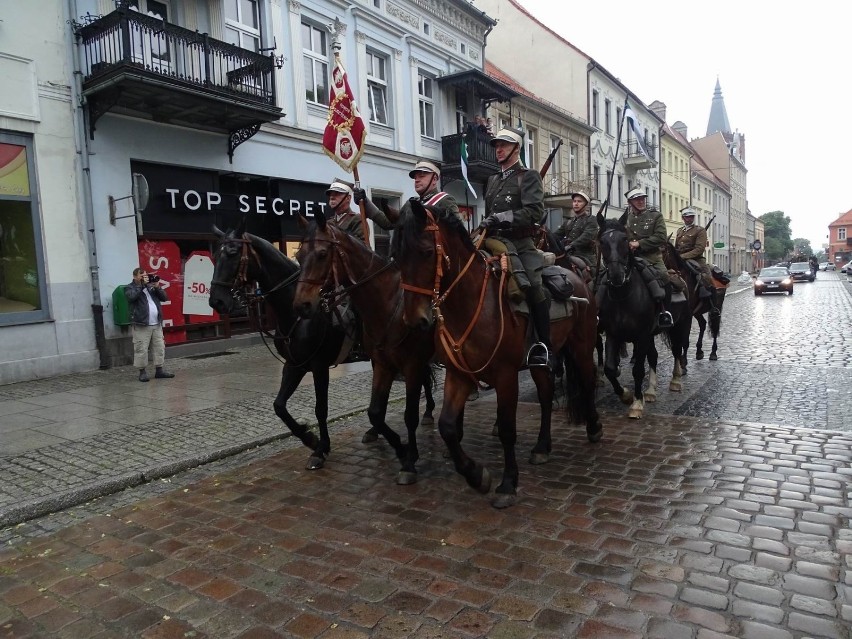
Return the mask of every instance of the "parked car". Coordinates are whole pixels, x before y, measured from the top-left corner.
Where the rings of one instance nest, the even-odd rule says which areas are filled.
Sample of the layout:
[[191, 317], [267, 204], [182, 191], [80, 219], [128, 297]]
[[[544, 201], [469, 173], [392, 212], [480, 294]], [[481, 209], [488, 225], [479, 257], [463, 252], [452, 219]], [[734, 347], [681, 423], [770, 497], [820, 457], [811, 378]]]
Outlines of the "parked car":
[[824, 271], [835, 271], [836, 269], [834, 263], [830, 262], [824, 262], [819, 264], [819, 270]]
[[794, 283], [789, 271], [784, 267], [766, 267], [761, 270], [754, 282], [753, 287], [755, 297], [765, 293], [786, 293], [792, 296], [794, 288]]
[[798, 280], [814, 282], [815, 276], [808, 262], [795, 262], [790, 265], [789, 271], [794, 281]]
[[852, 261], [850, 261], [843, 265], [840, 269], [841, 273], [848, 273], [850, 268], [852, 268]]

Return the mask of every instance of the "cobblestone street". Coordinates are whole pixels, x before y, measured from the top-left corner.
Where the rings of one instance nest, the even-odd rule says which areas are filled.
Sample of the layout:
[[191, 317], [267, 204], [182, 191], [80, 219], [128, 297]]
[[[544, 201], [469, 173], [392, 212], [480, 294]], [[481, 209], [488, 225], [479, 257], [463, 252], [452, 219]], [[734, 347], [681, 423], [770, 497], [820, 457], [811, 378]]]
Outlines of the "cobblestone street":
[[[368, 372], [357, 372], [337, 379], [333, 414], [345, 417], [332, 428], [332, 455], [323, 471], [304, 471], [307, 449], [272, 433], [281, 429], [269, 405], [278, 374], [257, 350], [212, 360], [174, 361], [178, 382], [197, 392], [229, 367], [232, 396], [187, 411], [179, 420], [165, 414], [102, 434], [34, 448], [0, 458], [0, 512], [12, 513], [21, 500], [47, 500], [51, 490], [81, 489], [125, 470], [142, 474], [125, 489], [0, 531], [0, 637], [323, 637], [655, 638], [676, 639], [852, 637], [852, 548], [850, 482], [852, 478], [851, 285], [838, 273], [820, 273], [815, 283], [796, 284], [795, 296], [753, 297], [750, 288], [732, 286], [725, 304], [718, 362], [690, 361], [683, 394], [668, 392], [671, 357], [661, 357], [659, 398], [640, 421], [629, 420], [608, 386], [598, 389], [605, 439], [588, 445], [582, 428], [566, 424], [561, 409], [554, 413], [554, 451], [548, 464], [533, 467], [525, 462], [538, 428], [538, 409], [525, 382], [519, 416], [520, 493], [516, 507], [498, 512], [455, 473], [435, 428], [421, 428], [418, 484], [395, 486], [398, 465], [388, 445], [361, 445]], [[117, 392], [125, 370], [0, 388], [1, 404], [20, 406], [61, 394], [93, 396], [95, 385]], [[486, 392], [465, 413], [465, 449], [497, 475], [502, 462], [499, 444], [490, 434], [496, 401]], [[166, 452], [173, 446], [209, 456], [210, 463], [171, 476], [164, 470], [181, 466]], [[233, 432], [235, 424], [264, 443], [238, 452]], [[401, 424], [401, 406], [394, 404], [388, 422]], [[310, 393], [297, 400], [305, 416], [310, 414]], [[39, 408], [15, 411], [20, 419]], [[158, 463], [163, 473], [146, 475]], [[70, 466], [76, 479], [61, 476]]]

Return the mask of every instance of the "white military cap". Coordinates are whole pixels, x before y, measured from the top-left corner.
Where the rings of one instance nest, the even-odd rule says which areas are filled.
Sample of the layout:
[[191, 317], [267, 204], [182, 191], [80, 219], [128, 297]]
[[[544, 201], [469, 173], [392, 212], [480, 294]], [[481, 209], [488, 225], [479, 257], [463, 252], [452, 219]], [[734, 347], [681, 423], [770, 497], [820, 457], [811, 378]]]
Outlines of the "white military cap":
[[587, 203], [591, 202], [589, 196], [583, 191], [579, 190], [570, 194], [572, 198], [578, 196], [584, 199]]
[[345, 193], [343, 194], [353, 195], [353, 190], [354, 184], [345, 181], [337, 178], [335, 178], [326, 191], [327, 195], [332, 192]]
[[634, 188], [625, 193], [625, 195], [627, 200], [629, 201], [633, 199], [641, 197], [643, 198], [647, 198], [647, 194], [639, 188]]
[[498, 141], [502, 141], [520, 145], [523, 144], [524, 134], [521, 130], [509, 127], [506, 127], [499, 130], [497, 134], [490, 140], [490, 145], [495, 146]]
[[681, 216], [683, 217], [692, 216], [696, 216], [696, 212], [693, 208], [689, 207], [684, 207], [686, 208], [681, 209]]
[[421, 172], [432, 173], [440, 177], [441, 173], [439, 165], [432, 161], [426, 160], [422, 160], [417, 162], [414, 168], [409, 173], [409, 178], [414, 178], [416, 173]]

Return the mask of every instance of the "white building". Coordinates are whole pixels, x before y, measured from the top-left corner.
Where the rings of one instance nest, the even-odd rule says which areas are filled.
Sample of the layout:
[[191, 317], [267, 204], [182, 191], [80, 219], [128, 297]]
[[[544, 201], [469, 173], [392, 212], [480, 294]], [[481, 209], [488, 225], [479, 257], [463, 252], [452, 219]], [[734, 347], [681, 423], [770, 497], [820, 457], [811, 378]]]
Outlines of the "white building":
[[[366, 153], [359, 164], [360, 179], [373, 198], [386, 198], [394, 204], [414, 194], [408, 172], [419, 156], [445, 161], [446, 189], [464, 203], [462, 183], [451, 180], [459, 175], [460, 132], [464, 122], [483, 112], [486, 101], [508, 100], [513, 93], [483, 73], [485, 38], [495, 21], [463, 0], [358, 0], [354, 2], [278, 0], [76, 0], [76, 59], [82, 78], [95, 235], [98, 239], [101, 300], [104, 305], [108, 356], [114, 362], [129, 362], [130, 340], [119, 308], [112, 306], [112, 292], [129, 281], [137, 264], [157, 272], [169, 283], [166, 337], [168, 344], [221, 337], [249, 328], [247, 318], [218, 318], [204, 305], [206, 295], [190, 295], [190, 283], [199, 291], [209, 283], [208, 258], [213, 246], [212, 226], [234, 227], [245, 217], [251, 230], [293, 253], [301, 236], [295, 223], [298, 212], [312, 216], [324, 210], [328, 182], [347, 175], [322, 152], [321, 139], [328, 113], [328, 78], [333, 59], [328, 25], [338, 20], [343, 26], [341, 55], [368, 129]], [[130, 196], [134, 173], [145, 177], [151, 197], [145, 209], [134, 216], [133, 199], [120, 200], [110, 223], [110, 200]], [[470, 162], [474, 179], [498, 169], [489, 146]], [[375, 228], [372, 239], [377, 250], [386, 249], [388, 237]]]
[[97, 368], [99, 364], [96, 336], [102, 334], [98, 319], [97, 270], [93, 268], [96, 253], [91, 218], [80, 168], [83, 133], [75, 128], [76, 91], [73, 85], [72, 40], [68, 25], [68, 3], [59, 1], [47, 3], [0, 3], [0, 75], [3, 89], [0, 95], [0, 384]]

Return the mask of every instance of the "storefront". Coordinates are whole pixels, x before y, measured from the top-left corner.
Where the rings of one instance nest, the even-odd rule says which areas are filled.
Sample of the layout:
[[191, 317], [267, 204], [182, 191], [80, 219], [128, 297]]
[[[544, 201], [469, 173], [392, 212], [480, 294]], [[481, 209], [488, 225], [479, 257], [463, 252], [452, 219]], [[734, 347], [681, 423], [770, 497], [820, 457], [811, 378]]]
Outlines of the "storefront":
[[155, 273], [162, 278], [169, 300], [163, 309], [167, 344], [219, 338], [253, 329], [245, 315], [220, 318], [207, 304], [213, 269], [212, 256], [216, 239], [214, 226], [222, 230], [234, 229], [245, 220], [247, 231], [268, 240], [291, 256], [295, 254], [302, 236], [298, 223], [298, 215], [309, 217], [325, 213], [327, 185], [270, 177], [132, 161], [131, 172], [143, 176], [149, 192], [148, 202], [137, 218], [139, 264], [150, 273]]

